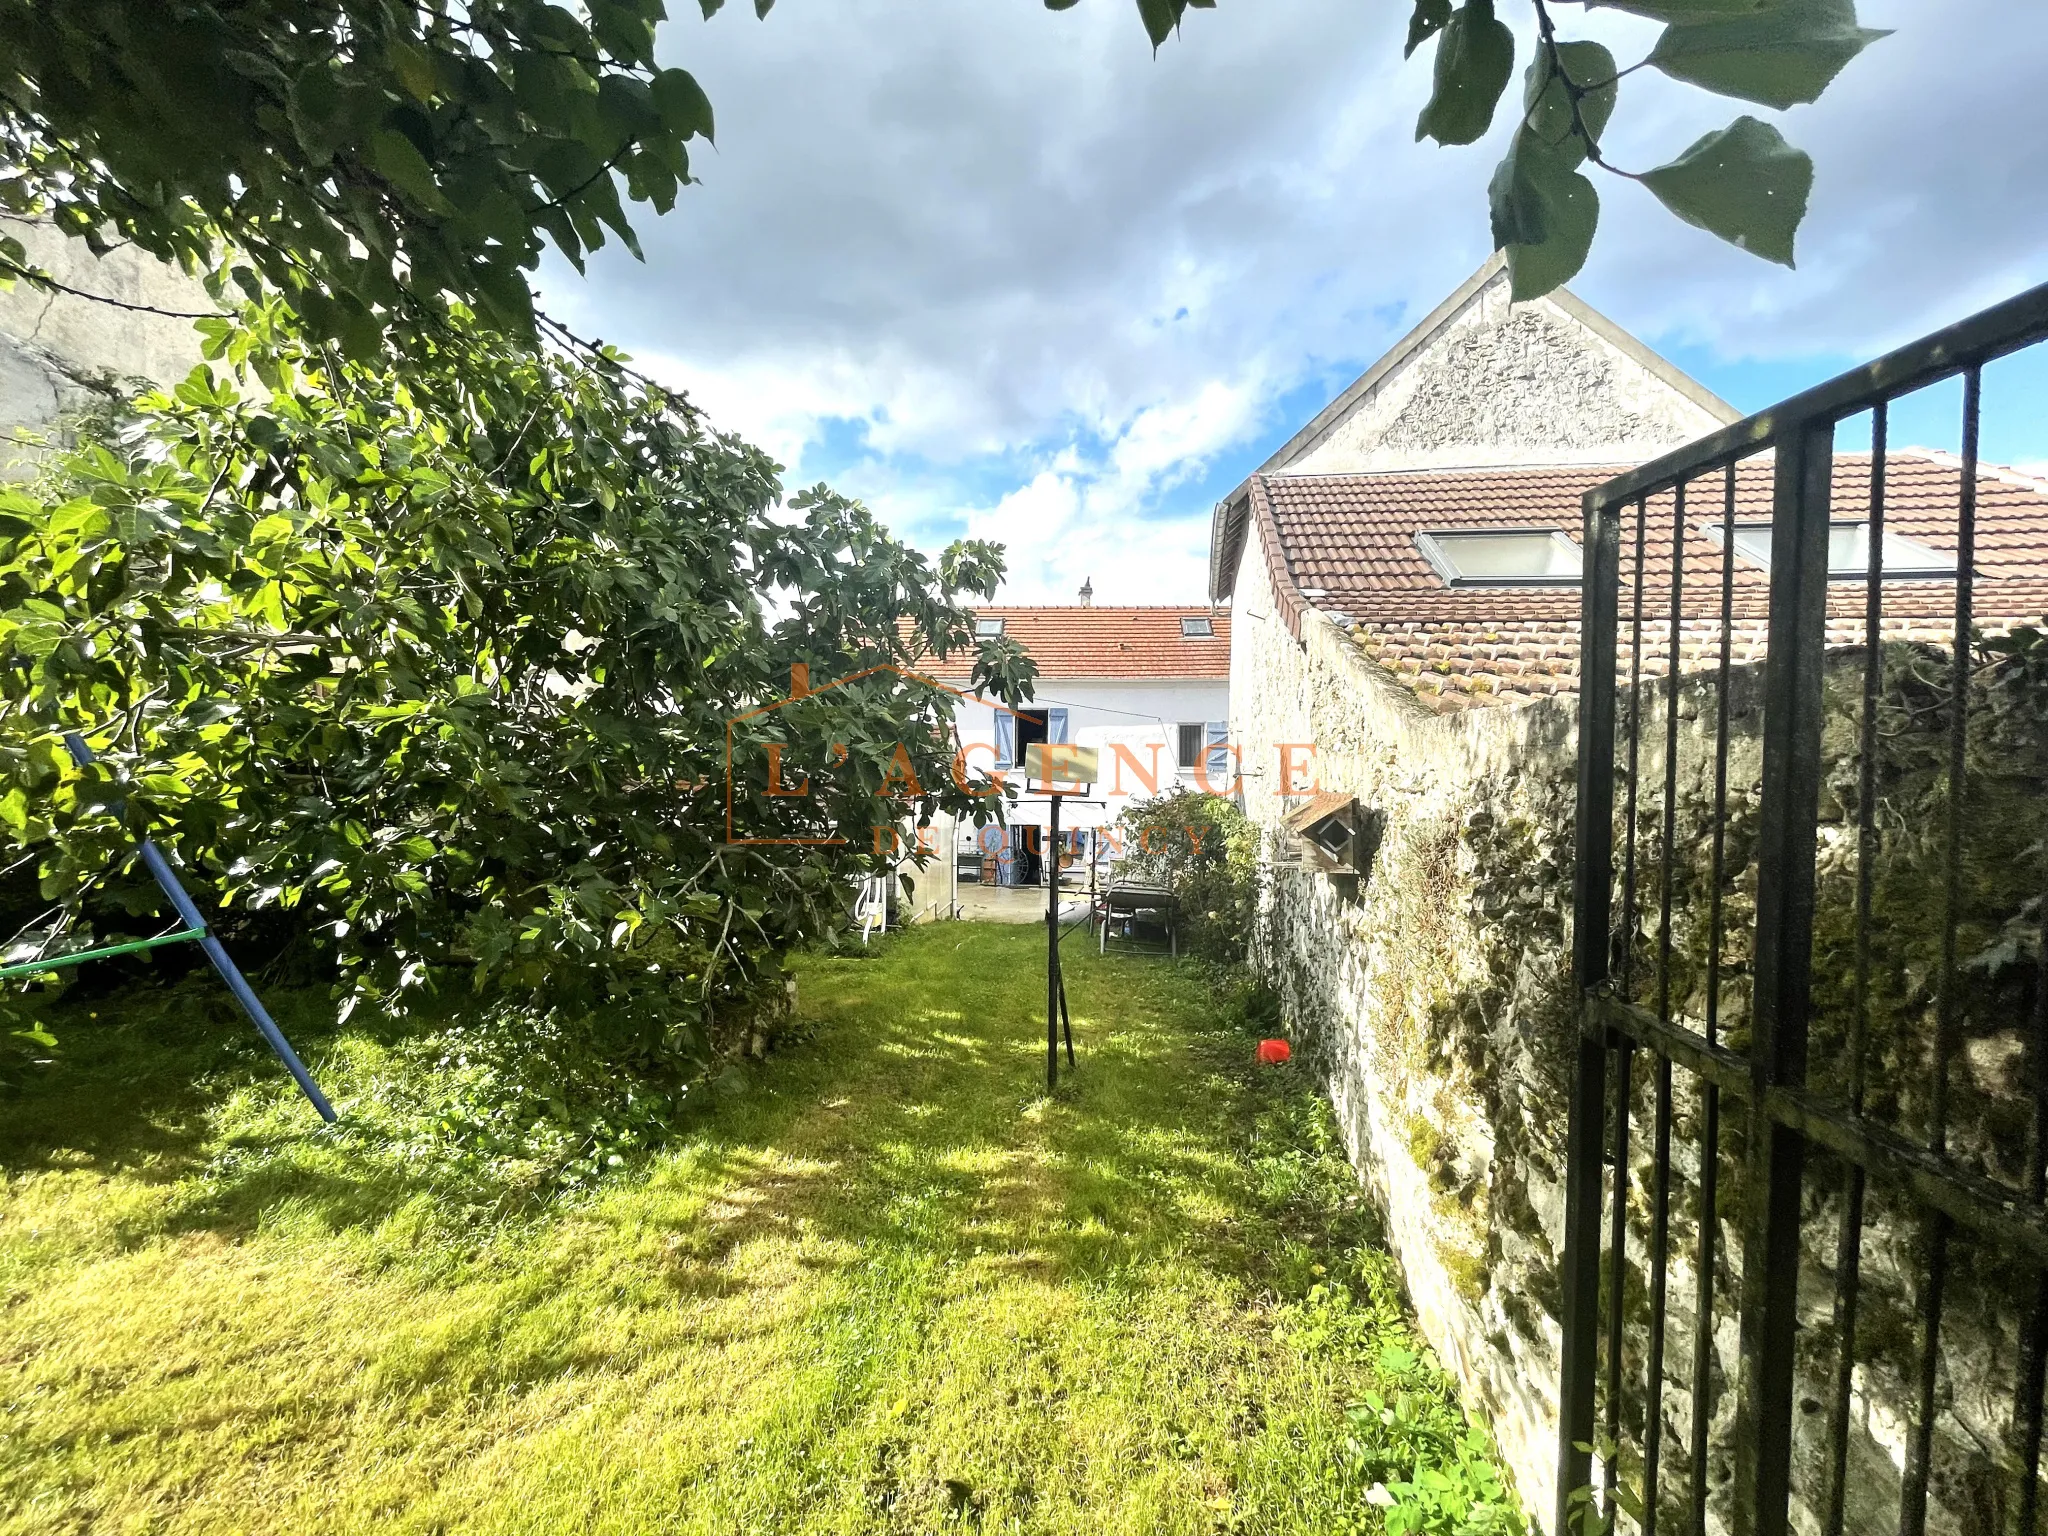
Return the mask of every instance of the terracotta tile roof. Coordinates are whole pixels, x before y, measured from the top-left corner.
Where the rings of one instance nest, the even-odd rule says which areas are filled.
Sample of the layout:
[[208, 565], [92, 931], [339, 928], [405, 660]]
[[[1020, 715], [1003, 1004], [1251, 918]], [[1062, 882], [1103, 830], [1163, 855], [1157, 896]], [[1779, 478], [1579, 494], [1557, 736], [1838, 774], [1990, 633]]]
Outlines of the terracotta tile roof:
[[[1355, 626], [1351, 632], [1362, 651], [1435, 712], [1445, 713], [1489, 705], [1519, 705], [1578, 690], [1580, 621], [1570, 620], [1491, 626], [1456, 621]], [[1707, 672], [1719, 666], [1720, 624], [1716, 617], [1681, 619], [1678, 651], [1680, 673]], [[1730, 626], [1730, 666], [1761, 662], [1766, 652], [1766, 626], [1762, 619], [1736, 619]], [[1886, 618], [1881, 629], [1886, 640], [1947, 645], [1953, 627], [1933, 620]], [[1640, 677], [1661, 677], [1667, 674], [1670, 638], [1668, 616], [1646, 624]], [[1862, 619], [1830, 618], [1827, 643], [1833, 648], [1860, 645], [1865, 637]], [[1632, 656], [1631, 635], [1619, 637], [1617, 676], [1628, 678]]]
[[[1578, 587], [1448, 587], [1415, 545], [1417, 531], [1471, 527], [1559, 528], [1579, 538], [1582, 494], [1620, 470], [1547, 468], [1332, 476], [1258, 476], [1251, 483], [1251, 507], [1282, 616], [1297, 634], [1307, 608], [1321, 609], [1352, 630], [1364, 650], [1436, 709], [1522, 701], [1576, 688], [1580, 592]], [[1651, 498], [1642, 512], [1644, 547], [1640, 579], [1636, 577], [1634, 528], [1623, 526], [1623, 613], [1630, 616], [1639, 585], [1645, 622], [1645, 672], [1660, 672], [1668, 648], [1675, 531], [1679, 533], [1680, 666], [1685, 670], [1718, 662], [1723, 548], [1707, 531], [1726, 517], [1726, 479], [1719, 473], [1690, 486], [1681, 523], [1673, 495]], [[1995, 629], [2048, 616], [2048, 482], [2000, 468], [1982, 467], [1977, 488], [1975, 613], [1978, 625]], [[1886, 456], [1886, 522], [1891, 531], [1954, 555], [1960, 465], [1947, 456], [1911, 451]], [[1886, 636], [1939, 642], [1952, 632], [1953, 581], [1890, 581], [1883, 592]], [[1733, 563], [1730, 610], [1736, 661], [1760, 657], [1769, 578], [1762, 567], [1738, 555]], [[1850, 522], [1868, 517], [1872, 464], [1868, 454], [1837, 457], [1833, 517]], [[1770, 519], [1772, 464], [1757, 459], [1737, 469], [1734, 512], [1740, 524]], [[1830, 642], [1858, 643], [1865, 598], [1863, 584], [1846, 580], [1830, 587]]]
[[[1035, 661], [1042, 677], [1082, 679], [1227, 679], [1229, 675], [1230, 613], [1203, 606], [990, 606], [976, 610], [976, 620], [1003, 619], [1006, 634], [1019, 642]], [[958, 652], [933, 668], [934, 675], [949, 679], [966, 677], [971, 657]], [[1182, 635], [1182, 618], [1211, 619], [1214, 638], [1193, 638]]]

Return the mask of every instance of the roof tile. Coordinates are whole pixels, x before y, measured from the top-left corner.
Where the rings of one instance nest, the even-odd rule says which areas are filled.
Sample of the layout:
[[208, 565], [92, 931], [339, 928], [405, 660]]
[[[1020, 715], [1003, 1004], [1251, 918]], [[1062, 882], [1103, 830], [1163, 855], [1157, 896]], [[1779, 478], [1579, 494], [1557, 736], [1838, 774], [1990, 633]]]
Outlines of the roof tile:
[[[1018, 641], [1034, 660], [1042, 677], [1078, 679], [1226, 679], [1229, 675], [1230, 613], [1203, 605], [1115, 606], [1048, 605], [1044, 606], [987, 606], [974, 611], [977, 619], [1003, 619], [1006, 635]], [[934, 675], [949, 679], [966, 678], [972, 656], [957, 652], [931, 667]], [[1214, 638], [1193, 638], [1182, 635], [1182, 618], [1211, 619]]]
[[[1415, 534], [1439, 528], [1559, 528], [1577, 539], [1583, 494], [1622, 469], [1593, 467], [1254, 477], [1251, 501], [1280, 606], [1293, 627], [1311, 605], [1344, 623], [1370, 657], [1439, 711], [1487, 703], [1516, 703], [1576, 688], [1580, 591], [1573, 587], [1448, 587], [1416, 547]], [[1678, 666], [1685, 672], [1719, 665], [1724, 550], [1710, 534], [1733, 510], [1737, 522], [1769, 521], [1772, 497], [1772, 463], [1759, 458], [1692, 484], [1683, 511], [1671, 493], [1648, 499], [1639, 512], [1643, 548], [1637, 574], [1635, 526], [1624, 525], [1623, 614], [1630, 621], [1639, 589], [1644, 625], [1643, 675], [1664, 675], [1670, 650], [1674, 544], [1678, 553]], [[2001, 467], [1983, 466], [1977, 480], [1975, 611], [1978, 625], [1995, 629], [2048, 616], [2048, 482]], [[1887, 455], [1884, 508], [1888, 528], [1944, 552], [1955, 552], [1961, 465], [1942, 455], [1909, 451]], [[1885, 637], [1942, 643], [1953, 630], [1954, 582], [1891, 581], [1883, 591]], [[1738, 554], [1729, 573], [1730, 661], [1751, 662], [1763, 655], [1769, 579], [1763, 568]], [[1872, 458], [1846, 454], [1837, 457], [1832, 501], [1836, 520], [1863, 520], [1871, 508]], [[1865, 585], [1848, 580], [1829, 592], [1829, 642], [1836, 645], [1861, 643]], [[1624, 625], [1621, 663], [1626, 676], [1629, 635]]]

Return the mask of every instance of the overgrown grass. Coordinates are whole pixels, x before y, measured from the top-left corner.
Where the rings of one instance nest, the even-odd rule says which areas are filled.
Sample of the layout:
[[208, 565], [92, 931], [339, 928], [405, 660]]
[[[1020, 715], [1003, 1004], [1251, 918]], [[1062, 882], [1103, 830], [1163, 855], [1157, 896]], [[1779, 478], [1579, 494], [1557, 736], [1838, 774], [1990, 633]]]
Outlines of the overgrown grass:
[[[66, 1022], [67, 1062], [0, 1108], [0, 1531], [651, 1532], [1301, 1532], [1492, 1529], [1457, 1510], [1489, 1482], [1437, 1371], [1410, 1339], [1391, 1271], [1322, 1105], [1296, 1068], [1253, 1070], [1251, 1030], [1197, 972], [1146, 959], [1074, 955], [1068, 980], [1082, 1062], [1052, 1098], [1043, 1094], [1042, 939], [1036, 929], [943, 925], [900, 936], [878, 957], [799, 963], [808, 1041], [728, 1079], [666, 1150], [575, 1196], [437, 1159], [420, 1139], [373, 1133], [394, 1102], [433, 1103], [423, 1055], [363, 1027], [320, 1033], [307, 1006], [292, 1024], [357, 1131], [323, 1132], [229, 1017], [189, 1007]], [[1422, 1456], [1450, 1485], [1424, 1523], [1423, 1492], [1386, 1503]]]

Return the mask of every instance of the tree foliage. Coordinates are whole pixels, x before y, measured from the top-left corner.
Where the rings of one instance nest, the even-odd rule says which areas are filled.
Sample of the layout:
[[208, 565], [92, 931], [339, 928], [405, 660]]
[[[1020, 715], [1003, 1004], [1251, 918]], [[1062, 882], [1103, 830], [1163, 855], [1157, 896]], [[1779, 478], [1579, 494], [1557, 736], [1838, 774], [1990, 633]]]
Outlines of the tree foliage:
[[[65, 231], [101, 246], [115, 237], [195, 270], [210, 270], [224, 240], [275, 290], [290, 295], [313, 331], [367, 358], [393, 321], [442, 316], [454, 302], [519, 335], [535, 325], [527, 278], [548, 243], [575, 264], [614, 236], [638, 252], [625, 202], [667, 211], [690, 176], [688, 141], [712, 137], [713, 110], [692, 75], [655, 64], [654, 37], [664, 0], [591, 0], [575, 9], [532, 0], [0, 0], [0, 214], [53, 217]], [[0, 230], [0, 275], [29, 275], [22, 244]]]
[[[1597, 230], [1600, 197], [1585, 165], [1638, 181], [1675, 215], [1757, 255], [1790, 266], [1814, 175], [1811, 160], [1764, 121], [1746, 114], [1696, 142], [1675, 160], [1642, 173], [1621, 170], [1605, 158], [1601, 144], [1624, 76], [1644, 67], [1721, 95], [1780, 110], [1814, 101], [1864, 48], [1887, 33], [1859, 25], [1854, 0], [1582, 0], [1664, 24], [1648, 57], [1624, 70], [1601, 43], [1559, 39], [1552, 11], [1569, 0], [1532, 0], [1537, 42], [1525, 72], [1520, 119], [1489, 189], [1494, 247], [1506, 252], [1516, 299], [1534, 298], [1570, 280], [1584, 264]], [[1449, 146], [1475, 143], [1489, 132], [1513, 76], [1515, 33], [1496, 13], [1495, 0], [1413, 0], [1405, 54], [1435, 42], [1433, 87], [1415, 134]], [[1155, 48], [1174, 34], [1188, 9], [1213, 9], [1217, 0], [1136, 0]], [[1066, 10], [1078, 0], [1044, 0], [1049, 9]]]
[[[890, 537], [862, 507], [818, 487], [782, 508], [774, 464], [606, 360], [591, 364], [523, 347], [457, 311], [408, 358], [357, 364], [304, 337], [281, 300], [203, 324], [212, 361], [52, 467], [40, 486], [0, 494], [0, 825], [39, 862], [44, 899], [109, 921], [158, 908], [153, 887], [131, 874], [136, 837], [146, 830], [232, 909], [284, 910], [334, 950], [355, 994], [399, 1010], [452, 976], [528, 1017], [632, 1019], [648, 1052], [690, 1052], [719, 1008], [747, 1000], [784, 948], [844, 921], [851, 875], [877, 862], [868, 829], [906, 815], [979, 808], [952, 776], [951, 697], [889, 671], [733, 722], [784, 695], [799, 664], [817, 681], [975, 645], [963, 595], [992, 593], [1003, 568], [994, 545], [957, 543], [936, 563]], [[976, 678], [1015, 701], [1032, 668], [1011, 641], [978, 651]], [[760, 759], [770, 744], [808, 793], [779, 797]], [[101, 761], [79, 772], [60, 746], [64, 729], [85, 731]], [[847, 842], [752, 842], [749, 838], [837, 835]]]

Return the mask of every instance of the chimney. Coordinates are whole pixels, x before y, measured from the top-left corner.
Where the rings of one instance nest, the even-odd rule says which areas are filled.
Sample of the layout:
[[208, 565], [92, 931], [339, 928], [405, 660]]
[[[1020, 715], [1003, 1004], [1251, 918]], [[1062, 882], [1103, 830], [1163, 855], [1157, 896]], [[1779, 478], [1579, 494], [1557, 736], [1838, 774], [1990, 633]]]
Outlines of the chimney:
[[1092, 584], [1092, 578], [1087, 578], [1079, 591], [1079, 597], [1080, 605], [1084, 607], [1092, 606], [1094, 591]]

